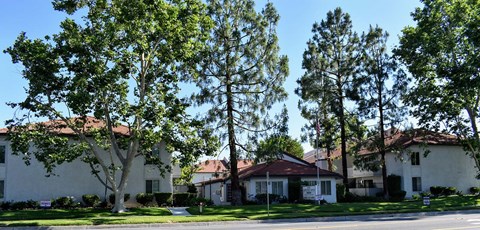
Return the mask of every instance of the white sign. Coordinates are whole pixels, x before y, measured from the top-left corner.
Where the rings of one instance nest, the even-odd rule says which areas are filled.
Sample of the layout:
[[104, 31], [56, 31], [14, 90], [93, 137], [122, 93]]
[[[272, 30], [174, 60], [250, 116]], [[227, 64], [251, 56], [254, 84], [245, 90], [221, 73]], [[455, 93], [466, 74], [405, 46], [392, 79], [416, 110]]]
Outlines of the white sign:
[[40, 201], [40, 207], [45, 208], [50, 208], [51, 206], [51, 201]]
[[306, 200], [315, 200], [316, 198], [316, 186], [304, 186], [302, 187], [303, 191], [303, 199]]

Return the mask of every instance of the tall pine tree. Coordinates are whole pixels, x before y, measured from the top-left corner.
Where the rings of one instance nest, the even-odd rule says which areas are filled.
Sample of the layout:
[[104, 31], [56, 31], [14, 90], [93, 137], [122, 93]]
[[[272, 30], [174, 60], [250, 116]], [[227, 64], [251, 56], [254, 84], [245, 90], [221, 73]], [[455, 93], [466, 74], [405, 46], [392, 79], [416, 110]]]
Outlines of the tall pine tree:
[[[348, 186], [347, 155], [346, 114], [345, 103], [351, 91], [352, 79], [356, 72], [359, 61], [359, 51], [358, 53], [359, 38], [357, 34], [352, 31], [352, 23], [348, 13], [343, 13], [339, 7], [332, 11], [328, 12], [326, 20], [314, 24], [312, 31], [314, 33], [313, 38], [308, 41], [308, 47], [304, 55], [304, 67], [306, 74], [299, 80], [300, 84], [299, 92], [317, 94], [316, 97], [321, 97], [324, 93], [331, 95], [332, 99], [328, 103], [329, 108], [336, 116], [340, 131], [342, 162], [343, 183]], [[301, 82], [324, 82], [322, 84], [331, 82], [330, 87], [314, 92], [306, 92], [311, 89]], [[316, 63], [312, 65], [305, 65], [305, 63]], [[313, 78], [308, 81], [304, 78]]]
[[238, 177], [237, 159], [242, 153], [253, 152], [255, 147], [250, 143], [256, 143], [259, 136], [269, 129], [273, 127], [272, 122], [268, 117], [268, 111], [274, 103], [284, 100], [288, 96], [282, 85], [288, 73], [288, 60], [286, 56], [279, 56], [278, 39], [276, 33], [276, 27], [279, 20], [279, 16], [273, 5], [269, 2], [259, 14], [255, 9], [253, 0], [208, 0], [208, 13], [215, 23], [211, 38], [207, 43], [209, 50], [201, 54], [200, 69], [196, 83], [201, 91], [193, 96], [198, 105], [209, 104], [211, 105], [207, 115], [207, 119], [219, 133], [221, 138], [225, 141], [229, 151], [232, 198], [232, 206], [241, 204], [241, 192]]
[[[378, 122], [378, 129], [374, 131], [374, 135], [361, 145], [364, 149], [366, 147], [372, 151], [378, 152], [380, 156], [380, 160], [378, 165], [372, 167], [382, 169], [383, 187], [384, 196], [388, 196], [388, 190], [387, 171], [385, 161], [385, 153], [388, 148], [385, 144], [385, 127], [394, 127], [401, 122], [401, 119], [405, 116], [406, 110], [400, 106], [399, 101], [400, 96], [406, 91], [408, 83], [408, 79], [406, 75], [399, 66], [398, 62], [389, 55], [386, 43], [389, 35], [380, 28], [370, 26], [369, 32], [362, 34], [362, 74], [356, 75], [354, 89], [360, 90], [359, 96], [357, 100], [359, 107], [360, 116], [366, 119], [372, 119]], [[393, 79], [393, 85], [388, 84]], [[356, 160], [366, 160], [361, 157]], [[366, 162], [362, 162], [364, 166]]]

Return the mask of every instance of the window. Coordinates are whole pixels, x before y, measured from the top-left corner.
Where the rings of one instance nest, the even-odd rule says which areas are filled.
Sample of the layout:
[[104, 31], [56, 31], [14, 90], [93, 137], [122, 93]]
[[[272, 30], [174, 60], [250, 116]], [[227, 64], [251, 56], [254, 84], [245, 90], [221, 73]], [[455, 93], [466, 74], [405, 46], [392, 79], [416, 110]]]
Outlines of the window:
[[0, 163], [5, 163], [5, 159], [6, 147], [4, 146], [0, 146]]
[[267, 185], [266, 181], [257, 181], [256, 184], [256, 194], [266, 194], [267, 192]]
[[305, 186], [316, 186], [317, 182], [316, 184], [316, 181], [302, 181]]
[[411, 165], [420, 165], [420, 156], [419, 152], [413, 152], [411, 155]]
[[283, 181], [274, 181], [276, 182], [271, 182], [272, 186], [272, 194], [275, 194], [281, 196], [285, 195], [283, 193]]
[[146, 190], [145, 188], [146, 193], [152, 193], [159, 192], [159, 187], [160, 189], [159, 183], [160, 185], [159, 180], [146, 180]]
[[3, 199], [4, 197], [4, 181], [2, 180], [0, 180], [0, 199]]
[[422, 191], [421, 178], [422, 177], [412, 177], [412, 191], [417, 192]]
[[320, 182], [321, 188], [321, 194], [324, 195], [330, 195], [332, 194], [331, 189], [331, 181], [322, 181]]

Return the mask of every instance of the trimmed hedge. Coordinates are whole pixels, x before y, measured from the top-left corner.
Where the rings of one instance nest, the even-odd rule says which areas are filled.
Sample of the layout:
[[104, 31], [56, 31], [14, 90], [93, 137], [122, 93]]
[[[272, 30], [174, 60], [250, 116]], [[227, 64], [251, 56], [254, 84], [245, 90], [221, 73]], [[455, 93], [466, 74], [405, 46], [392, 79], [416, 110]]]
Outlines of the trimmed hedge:
[[168, 205], [172, 205], [173, 201], [173, 194], [171, 193], [154, 193], [155, 200], [158, 206]]
[[470, 193], [473, 194], [478, 194], [480, 191], [480, 187], [471, 187], [470, 189]]
[[[265, 194], [257, 194], [255, 197], [258, 203], [261, 204], [266, 204], [267, 202], [267, 194], [263, 193]], [[280, 201], [280, 196], [276, 194], [269, 194], [269, 203], [276, 202]]]
[[433, 186], [431, 187], [430, 188], [430, 192], [431, 192], [433, 196], [437, 197], [441, 195], [448, 196], [449, 196], [457, 194], [457, 189], [454, 187], [435, 186]]
[[173, 202], [174, 206], [189, 206], [191, 202], [190, 201], [197, 196], [196, 195], [195, 193], [174, 193], [173, 196]]
[[79, 205], [80, 204], [75, 202], [73, 197], [69, 197], [67, 196], [65, 197], [60, 197], [52, 201], [52, 207], [55, 208], [69, 209], [78, 207]]
[[138, 193], [136, 196], [136, 201], [142, 205], [144, 206], [148, 206], [149, 204], [153, 202], [154, 198], [154, 195], [151, 193]]
[[82, 200], [85, 206], [88, 207], [95, 207], [99, 205], [101, 203], [100, 198], [98, 195], [94, 194], [86, 194], [82, 196]]
[[[109, 195], [109, 202], [112, 204], [116, 203], [115, 202], [115, 193], [114, 195], [113, 193]], [[124, 202], [126, 202], [130, 199], [130, 195], [129, 193], [125, 193], [124, 196]]]

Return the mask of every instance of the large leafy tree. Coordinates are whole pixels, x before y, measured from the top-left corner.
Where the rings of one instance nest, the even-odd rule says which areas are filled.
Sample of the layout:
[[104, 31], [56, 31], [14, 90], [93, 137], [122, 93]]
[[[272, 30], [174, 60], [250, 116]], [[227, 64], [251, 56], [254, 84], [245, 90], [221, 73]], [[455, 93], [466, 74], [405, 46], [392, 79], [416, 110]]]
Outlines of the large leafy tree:
[[[325, 97], [329, 109], [336, 117], [340, 131], [342, 162], [343, 181], [346, 186], [348, 183], [347, 160], [347, 117], [345, 103], [350, 95], [353, 77], [356, 73], [359, 60], [359, 53], [358, 51], [359, 39], [358, 35], [352, 30], [352, 24], [349, 14], [342, 12], [341, 8], [337, 8], [333, 11], [328, 11], [326, 20], [314, 24], [312, 30], [314, 37], [307, 42], [308, 47], [304, 54], [303, 68], [306, 70], [306, 74], [299, 79], [300, 87], [297, 91], [300, 95], [308, 95], [307, 100]], [[317, 87], [308, 86], [308, 84], [316, 85]], [[321, 102], [316, 105], [323, 106]]]
[[304, 150], [301, 144], [298, 140], [294, 139], [288, 135], [288, 120], [289, 120], [287, 107], [286, 109], [285, 104], [281, 113], [276, 120], [279, 121], [276, 128], [274, 128], [274, 132], [265, 139], [260, 141], [256, 150], [255, 151], [255, 161], [260, 162], [264, 161], [269, 162], [279, 159], [284, 152], [291, 154], [303, 160]]
[[[163, 140], [169, 152], [179, 151], [178, 157], [182, 166], [193, 161], [203, 153], [211, 153], [217, 146], [201, 123], [188, 117], [185, 112], [186, 104], [176, 96], [179, 90], [176, 70], [195, 56], [208, 36], [202, 29], [210, 26], [211, 22], [205, 14], [205, 5], [195, 0], [178, 1], [148, 0], [54, 0], [54, 9], [72, 14], [81, 9], [86, 9], [82, 22], [68, 18], [61, 23], [61, 31], [57, 34], [40, 39], [30, 40], [23, 32], [5, 52], [10, 54], [14, 63], [21, 63], [24, 67], [22, 74], [28, 83], [25, 101], [11, 105], [29, 112], [22, 116], [10, 121], [10, 138], [14, 152], [23, 154], [27, 164], [33, 156], [45, 165], [50, 174], [56, 165], [79, 158], [91, 165], [93, 173], [103, 172], [107, 179], [106, 185], [114, 192], [116, 198], [113, 212], [126, 211], [123, 198], [133, 160], [137, 157], [148, 154]], [[60, 128], [70, 128], [77, 141], [71, 142], [68, 137], [55, 135]], [[32, 116], [57, 121], [39, 123], [35, 125], [28, 122]], [[88, 129], [89, 115], [103, 124], [94, 129]], [[127, 130], [121, 134], [115, 131], [122, 124]], [[36, 147], [36, 152], [29, 152], [30, 143]]]
[[[406, 91], [408, 83], [408, 79], [406, 75], [399, 66], [398, 62], [389, 55], [386, 43], [389, 35], [380, 28], [370, 26], [368, 33], [362, 33], [362, 53], [361, 74], [356, 75], [354, 82], [354, 89], [359, 91], [359, 96], [356, 100], [359, 106], [358, 109], [363, 118], [378, 121], [378, 126], [369, 138], [364, 141], [360, 141], [362, 148], [366, 148], [373, 152], [379, 153], [380, 157], [380, 161], [373, 161], [379, 163], [375, 168], [381, 168], [383, 181], [383, 193], [388, 197], [388, 189], [387, 172], [385, 160], [385, 154], [388, 146], [385, 146], [385, 127], [394, 127], [400, 123], [405, 115], [406, 111], [399, 103], [400, 96]], [[357, 160], [364, 160], [362, 155]]]
[[394, 51], [406, 65], [413, 76], [414, 84], [405, 99], [407, 104], [414, 107], [412, 115], [419, 119], [419, 124], [426, 128], [453, 132], [458, 135], [459, 139], [464, 145], [465, 149], [475, 163], [476, 167], [480, 170], [480, 139], [478, 131], [478, 126], [480, 95], [480, 47], [478, 33], [480, 25], [480, 2], [476, 0], [423, 0], [424, 8], [418, 8], [412, 13], [413, 19], [417, 22], [417, 26], [410, 26], [403, 29], [403, 34], [400, 39], [400, 46]]
[[238, 177], [237, 158], [243, 153], [253, 153], [255, 147], [250, 143], [255, 143], [260, 134], [273, 127], [268, 115], [268, 111], [274, 103], [285, 99], [287, 95], [283, 87], [283, 83], [288, 73], [288, 60], [286, 56], [279, 56], [278, 39], [276, 33], [276, 27], [280, 17], [272, 4], [268, 3], [260, 12], [256, 12], [253, 0], [209, 0], [208, 13], [215, 23], [211, 38], [207, 43], [209, 51], [200, 54], [203, 59], [199, 64], [200, 74], [196, 82], [200, 89], [199, 93], [194, 96], [198, 104], [211, 104], [206, 118], [218, 132], [228, 148], [230, 161], [230, 171], [233, 205], [241, 204], [241, 194]]

